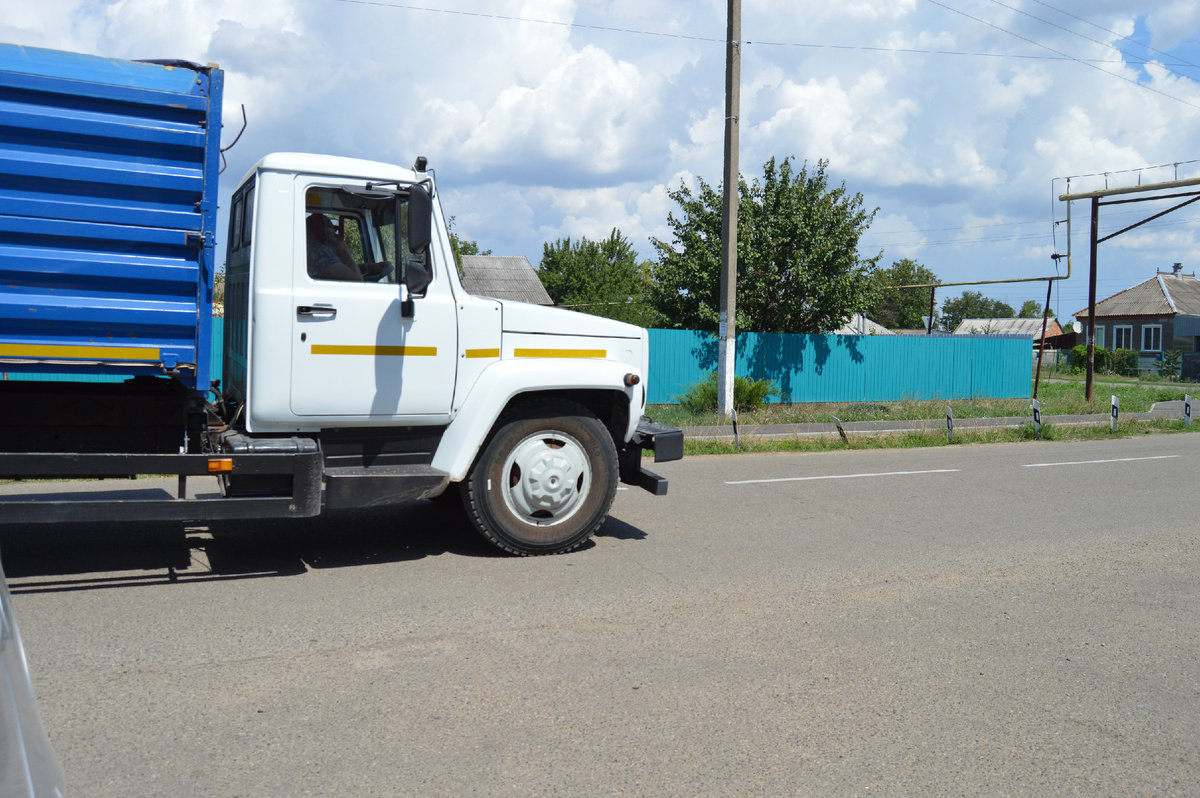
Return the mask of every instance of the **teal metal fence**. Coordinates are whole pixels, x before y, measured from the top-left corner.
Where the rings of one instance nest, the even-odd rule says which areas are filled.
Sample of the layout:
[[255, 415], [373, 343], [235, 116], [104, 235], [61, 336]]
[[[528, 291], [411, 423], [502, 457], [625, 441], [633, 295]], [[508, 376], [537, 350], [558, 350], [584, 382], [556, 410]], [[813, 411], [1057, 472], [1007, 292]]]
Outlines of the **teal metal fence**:
[[[737, 336], [737, 375], [774, 380], [784, 395], [770, 401], [829, 402], [966, 399], [971, 398], [1030, 398], [1030, 340], [1012, 336], [861, 336], [742, 333]], [[717, 368], [717, 339], [712, 333], [650, 329], [649, 403], [670, 403], [687, 388]], [[34, 375], [13, 373], [2, 376], [9, 380], [120, 381], [125, 377], [97, 375]], [[211, 372], [214, 380], [222, 377], [223, 318], [213, 318]]]
[[[769, 401], [830, 402], [964, 399], [971, 398], [1030, 398], [1030, 339], [1014, 336], [866, 336], [739, 333], [736, 345], [736, 373], [741, 376], [775, 381], [783, 395]], [[706, 332], [650, 329], [649, 403], [672, 403], [686, 388], [717, 368], [717, 338]]]

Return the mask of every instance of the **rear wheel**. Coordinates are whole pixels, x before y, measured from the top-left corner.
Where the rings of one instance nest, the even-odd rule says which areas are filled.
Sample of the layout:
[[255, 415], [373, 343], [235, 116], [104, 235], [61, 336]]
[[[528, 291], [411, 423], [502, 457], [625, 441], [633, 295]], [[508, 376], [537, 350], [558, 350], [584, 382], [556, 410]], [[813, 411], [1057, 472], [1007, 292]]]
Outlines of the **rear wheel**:
[[617, 455], [610, 433], [594, 414], [578, 404], [562, 400], [549, 400], [523, 405], [500, 419], [500, 427], [485, 447], [464, 484], [467, 513], [484, 536], [507, 551], [524, 555], [561, 553], [573, 549], [589, 538], [605, 520], [617, 488]]

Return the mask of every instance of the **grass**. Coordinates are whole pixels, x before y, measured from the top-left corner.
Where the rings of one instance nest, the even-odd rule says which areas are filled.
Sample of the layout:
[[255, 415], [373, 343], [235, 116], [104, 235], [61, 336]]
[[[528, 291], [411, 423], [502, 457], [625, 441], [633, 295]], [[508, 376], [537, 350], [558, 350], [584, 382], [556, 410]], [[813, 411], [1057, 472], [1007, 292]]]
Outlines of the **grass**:
[[[1193, 382], [1182, 381], [1178, 379], [1171, 380], [1155, 375], [1146, 375], [1132, 376], [1107, 373], [1095, 373], [1094, 378], [1095, 383], [1117, 382], [1135, 384], [1150, 384], [1157, 385], [1174, 384], [1186, 388], [1196, 389], [1200, 388], [1200, 384]], [[1066, 370], [1058, 371], [1051, 373], [1044, 370], [1042, 374], [1043, 382], [1048, 379], [1069, 381], [1082, 383], [1086, 382], [1086, 375], [1081, 371], [1077, 373]]]
[[[765, 439], [742, 436], [740, 449], [732, 440], [709, 440], [685, 439], [684, 456], [774, 452], [820, 452], [850, 449], [882, 449], [930, 447], [978, 443], [1017, 443], [1036, 439], [1031, 421], [1015, 428], [956, 429], [953, 444], [948, 443], [945, 432], [858, 436], [851, 434], [847, 443], [837, 435]], [[1041, 440], [1098, 440], [1167, 433], [1200, 432], [1200, 425], [1185, 427], [1181, 420], [1155, 419], [1150, 421], [1122, 421], [1115, 432], [1103, 425], [1063, 426], [1043, 424]]]
[[[739, 425], [809, 423], [830, 423], [836, 417], [842, 421], [861, 421], [939, 419], [944, 417], [946, 405], [950, 406], [955, 418], [985, 418], [1027, 416], [1030, 412], [1030, 399], [966, 399], [958, 400], [794, 404], [774, 403], [752, 411], [738, 412]], [[1186, 386], [1168, 388], [1140, 385], [1104, 386], [1094, 391], [1093, 403], [1084, 401], [1084, 386], [1081, 382], [1043, 383], [1038, 391], [1043, 415], [1080, 414], [1100, 414], [1109, 412], [1110, 395], [1118, 395], [1122, 413], [1148, 411], [1156, 401], [1181, 401], [1185, 393], [1200, 391]], [[648, 408], [647, 415], [660, 422], [675, 426], [718, 426], [727, 424], [714, 413], [696, 413], [677, 405], [655, 405]]]

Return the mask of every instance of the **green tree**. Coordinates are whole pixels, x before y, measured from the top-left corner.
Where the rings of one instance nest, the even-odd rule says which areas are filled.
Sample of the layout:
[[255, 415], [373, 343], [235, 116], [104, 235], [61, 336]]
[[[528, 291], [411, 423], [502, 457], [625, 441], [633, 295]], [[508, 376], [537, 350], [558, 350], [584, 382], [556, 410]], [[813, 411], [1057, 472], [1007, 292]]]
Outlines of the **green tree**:
[[868, 307], [867, 316], [878, 323], [891, 329], [916, 329], [925, 327], [924, 317], [929, 314], [929, 299], [931, 289], [909, 289], [899, 290], [897, 286], [938, 283], [938, 277], [928, 268], [910, 259], [905, 258], [894, 262], [892, 266], [877, 272], [877, 299]]
[[539, 265], [539, 277], [555, 304], [590, 314], [619, 320], [645, 327], [661, 326], [661, 320], [652, 303], [652, 270], [649, 262], [638, 263], [637, 253], [630, 242], [615, 227], [606, 240], [592, 241], [584, 237], [574, 242], [568, 237], [544, 245], [543, 256]]
[[481, 251], [476, 241], [460, 237], [454, 231], [455, 216], [450, 216], [447, 224], [451, 246], [459, 272], [462, 273], [462, 263], [461, 259], [463, 255], [480, 255], [487, 256], [493, 254], [491, 249]]
[[[952, 333], [964, 319], [973, 319], [1014, 318], [1014, 311], [1011, 306], [1003, 302], [986, 297], [982, 292], [972, 291], [964, 291], [960, 297], [948, 300], [942, 306], [942, 328]], [[980, 332], [987, 332], [981, 328]]]
[[1017, 315], [1018, 318], [1039, 318], [1043, 316], [1043, 306], [1035, 300], [1026, 300], [1022, 305]]
[[[796, 172], [789, 157], [778, 164], [773, 156], [764, 166], [762, 182], [739, 180], [737, 311], [737, 325], [742, 331], [812, 333], [838, 328], [854, 314], [870, 306], [876, 290], [873, 276], [882, 253], [866, 260], [858, 255], [858, 242], [876, 214], [864, 210], [862, 194], [849, 194], [844, 184], [831, 188], [823, 159], [810, 171], [806, 163]], [[714, 330], [718, 328], [721, 257], [721, 195], [701, 179], [697, 195], [684, 185], [668, 194], [680, 207], [667, 218], [673, 237], [672, 243], [651, 239], [660, 257], [655, 273], [656, 305], [673, 328]]]

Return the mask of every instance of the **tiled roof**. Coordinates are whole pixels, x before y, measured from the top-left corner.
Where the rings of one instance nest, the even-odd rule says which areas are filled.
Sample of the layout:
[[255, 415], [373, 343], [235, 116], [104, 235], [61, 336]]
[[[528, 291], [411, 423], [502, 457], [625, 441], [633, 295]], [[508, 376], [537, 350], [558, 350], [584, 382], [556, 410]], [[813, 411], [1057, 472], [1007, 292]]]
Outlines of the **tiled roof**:
[[[1152, 278], [1096, 303], [1096, 315], [1101, 317], [1140, 316], [1172, 316], [1177, 313], [1190, 314], [1200, 314], [1200, 280], [1193, 276], [1158, 273]], [[1072, 315], [1083, 319], [1089, 313], [1086, 307]]]
[[[1042, 317], [1029, 318], [964, 319], [952, 333], [956, 335], [984, 334], [999, 335], [1018, 335], [1027, 336], [1034, 340], [1040, 339], [1042, 332]], [[1061, 335], [1063, 331], [1055, 319], [1048, 319], [1046, 329], [1046, 337]]]
[[541, 282], [536, 271], [524, 256], [481, 256], [463, 255], [462, 260], [463, 286], [470, 294], [541, 305], [554, 305]]

